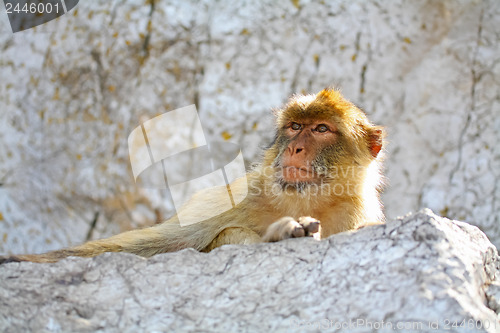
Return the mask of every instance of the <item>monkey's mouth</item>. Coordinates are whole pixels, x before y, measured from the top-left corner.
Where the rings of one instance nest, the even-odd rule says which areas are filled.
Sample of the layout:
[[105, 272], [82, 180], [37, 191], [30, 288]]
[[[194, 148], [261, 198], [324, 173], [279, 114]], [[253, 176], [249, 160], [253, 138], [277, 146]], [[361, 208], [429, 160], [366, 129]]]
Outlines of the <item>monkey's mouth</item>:
[[281, 173], [280, 177], [284, 182], [289, 183], [310, 183], [318, 181], [318, 175], [313, 168], [309, 167], [286, 166], [281, 169]]

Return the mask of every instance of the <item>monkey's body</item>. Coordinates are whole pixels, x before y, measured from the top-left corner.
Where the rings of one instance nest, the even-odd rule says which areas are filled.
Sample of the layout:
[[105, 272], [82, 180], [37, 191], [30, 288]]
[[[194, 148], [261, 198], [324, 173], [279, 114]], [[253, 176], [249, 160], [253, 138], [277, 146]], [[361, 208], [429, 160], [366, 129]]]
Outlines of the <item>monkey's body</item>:
[[[3, 262], [16, 261], [53, 262], [68, 256], [92, 257], [105, 252], [128, 252], [147, 257], [160, 253], [169, 252], [191, 247], [201, 251], [208, 251], [225, 244], [248, 244], [311, 235], [318, 231], [318, 222], [312, 218], [298, 219], [303, 216], [311, 216], [321, 221], [320, 238], [340, 232], [355, 229], [368, 224], [384, 222], [379, 196], [381, 179], [379, 152], [382, 146], [382, 128], [371, 125], [363, 113], [334, 90], [324, 90], [316, 95], [294, 97], [277, 115], [277, 137], [273, 145], [265, 153], [262, 164], [231, 185], [231, 191], [248, 191], [246, 198], [234, 208], [219, 215], [200, 222], [181, 227], [176, 216], [158, 225], [145, 229], [129, 231], [106, 239], [88, 242], [79, 246], [38, 255], [21, 255], [4, 258]], [[195, 219], [205, 211], [211, 211], [219, 205], [222, 197], [227, 195], [226, 187], [208, 189], [199, 193], [181, 209]], [[298, 222], [291, 218], [282, 219], [287, 216], [295, 217]]]

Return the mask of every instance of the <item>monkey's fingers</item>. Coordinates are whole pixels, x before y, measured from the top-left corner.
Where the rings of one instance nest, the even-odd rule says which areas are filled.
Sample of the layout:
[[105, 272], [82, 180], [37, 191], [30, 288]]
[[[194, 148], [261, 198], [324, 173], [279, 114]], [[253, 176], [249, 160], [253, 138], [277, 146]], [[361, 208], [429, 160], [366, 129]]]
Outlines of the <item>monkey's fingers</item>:
[[300, 225], [290, 225], [289, 227], [291, 230], [290, 236], [294, 238], [303, 237], [306, 235], [306, 232], [304, 228]]
[[307, 216], [303, 216], [298, 219], [298, 223], [302, 226], [305, 231], [305, 235], [308, 236], [313, 236], [320, 231], [320, 221], [314, 218]]
[[292, 238], [304, 237], [306, 233], [302, 225], [290, 217], [284, 217], [274, 224], [277, 228], [275, 229], [276, 235], [277, 240], [281, 240], [285, 239]]
[[274, 242], [290, 238], [301, 237], [305, 236], [305, 231], [301, 225], [291, 217], [283, 217], [269, 226], [263, 238], [263, 242]]

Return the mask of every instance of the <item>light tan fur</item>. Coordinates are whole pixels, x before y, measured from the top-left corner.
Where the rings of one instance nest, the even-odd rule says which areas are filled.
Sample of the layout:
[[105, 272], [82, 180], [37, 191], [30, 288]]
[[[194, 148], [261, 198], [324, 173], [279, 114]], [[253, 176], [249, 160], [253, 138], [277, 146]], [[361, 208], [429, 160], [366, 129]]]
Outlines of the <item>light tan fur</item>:
[[[0, 258], [0, 262], [19, 261], [54, 262], [68, 256], [92, 257], [107, 252], [128, 252], [148, 257], [161, 253], [191, 248], [201, 251], [208, 251], [225, 244], [248, 244], [311, 235], [318, 231], [316, 220], [321, 221], [321, 239], [339, 232], [355, 229], [365, 225], [384, 222], [381, 204], [379, 200], [381, 156], [380, 152], [383, 136], [382, 128], [372, 125], [361, 110], [347, 100], [336, 90], [326, 89], [315, 95], [295, 96], [282, 108], [276, 111], [276, 123], [277, 137], [273, 144], [265, 153], [262, 163], [243, 178], [237, 180], [230, 186], [233, 192], [248, 191], [247, 197], [233, 209], [204, 221], [181, 227], [176, 215], [162, 223], [149, 228], [130, 231], [102, 240], [91, 241], [79, 246], [38, 255], [22, 255]], [[327, 166], [329, 174], [317, 176], [315, 186], [305, 186], [301, 189], [279, 186], [277, 172], [289, 146], [299, 143], [302, 134], [295, 136], [285, 135], [290, 123], [308, 124], [311, 120], [328, 122], [337, 129], [330, 134], [330, 145], [315, 142], [309, 134], [304, 134], [303, 139], [318, 159], [317, 164]], [[202, 212], [209, 211], [221, 204], [219, 198], [227, 195], [226, 186], [202, 191], [182, 208], [194, 218]], [[298, 219], [303, 216], [311, 216], [315, 219]]]

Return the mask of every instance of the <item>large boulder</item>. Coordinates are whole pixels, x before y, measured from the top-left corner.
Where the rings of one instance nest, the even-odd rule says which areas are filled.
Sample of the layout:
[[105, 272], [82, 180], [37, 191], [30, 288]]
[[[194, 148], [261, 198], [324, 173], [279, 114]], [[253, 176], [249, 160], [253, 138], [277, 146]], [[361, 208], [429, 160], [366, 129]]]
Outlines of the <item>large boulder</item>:
[[479, 229], [466, 223], [446, 219], [435, 215], [429, 209], [377, 226], [367, 227], [355, 232], [340, 233], [320, 242], [308, 238], [245, 246], [225, 246], [205, 255], [190, 249], [146, 259], [130, 254], [107, 254], [94, 258], [69, 258], [54, 264], [12, 263], [2, 265], [0, 269], [0, 331], [11, 332], [31, 331], [44, 332], [195, 332], [292, 332], [335, 330], [362, 332], [402, 330], [463, 331], [494, 332], [500, 330], [500, 324], [495, 310], [499, 310], [499, 263], [496, 249]]

